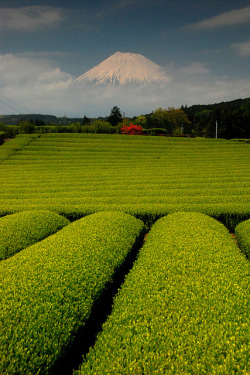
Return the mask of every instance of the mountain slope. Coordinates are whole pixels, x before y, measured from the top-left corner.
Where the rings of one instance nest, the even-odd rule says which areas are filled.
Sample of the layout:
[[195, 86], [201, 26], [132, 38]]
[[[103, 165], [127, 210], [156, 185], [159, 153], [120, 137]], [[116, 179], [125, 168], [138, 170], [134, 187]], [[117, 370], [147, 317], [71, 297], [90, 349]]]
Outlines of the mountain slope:
[[117, 52], [105, 60], [76, 79], [77, 82], [86, 82], [98, 85], [100, 84], [117, 85], [143, 85], [155, 82], [167, 82], [168, 78], [161, 67], [140, 54]]

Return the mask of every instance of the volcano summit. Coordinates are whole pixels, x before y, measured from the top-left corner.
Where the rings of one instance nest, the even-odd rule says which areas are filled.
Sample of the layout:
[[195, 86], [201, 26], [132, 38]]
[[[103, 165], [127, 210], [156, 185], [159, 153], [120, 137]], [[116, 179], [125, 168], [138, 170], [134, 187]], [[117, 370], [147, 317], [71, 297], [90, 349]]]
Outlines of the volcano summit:
[[83, 82], [98, 85], [145, 85], [153, 83], [159, 83], [168, 82], [168, 78], [161, 67], [140, 54], [116, 52], [108, 58], [76, 79], [79, 83]]

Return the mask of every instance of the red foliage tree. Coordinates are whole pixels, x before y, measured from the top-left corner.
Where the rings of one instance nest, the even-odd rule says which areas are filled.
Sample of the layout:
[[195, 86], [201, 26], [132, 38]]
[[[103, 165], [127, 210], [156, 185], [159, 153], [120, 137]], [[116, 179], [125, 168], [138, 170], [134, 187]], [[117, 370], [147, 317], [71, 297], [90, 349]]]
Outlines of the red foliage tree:
[[121, 127], [121, 132], [122, 134], [135, 135], [143, 135], [143, 130], [141, 126], [139, 125], [130, 124], [129, 126], [123, 125], [122, 129]]

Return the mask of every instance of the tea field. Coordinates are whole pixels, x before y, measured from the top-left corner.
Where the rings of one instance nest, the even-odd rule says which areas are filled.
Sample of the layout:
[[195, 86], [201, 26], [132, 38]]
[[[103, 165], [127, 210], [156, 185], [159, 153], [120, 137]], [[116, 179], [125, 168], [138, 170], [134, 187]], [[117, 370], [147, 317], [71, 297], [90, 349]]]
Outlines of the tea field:
[[249, 366], [249, 349], [247, 338], [249, 331], [249, 292], [248, 287], [249, 265], [237, 250], [223, 225], [203, 214], [179, 212], [160, 219], [153, 225], [146, 242], [140, 251], [139, 256], [114, 302], [113, 309], [95, 343], [77, 374], [222, 374], [230, 374], [243, 373]]
[[40, 209], [51, 210], [70, 218], [79, 218], [87, 214], [107, 209], [124, 211], [150, 222], [169, 213], [177, 211], [197, 211], [206, 213], [220, 219], [231, 229], [240, 221], [249, 217], [250, 211], [249, 193], [250, 189], [250, 145], [241, 142], [210, 139], [185, 139], [157, 137], [92, 134], [45, 134], [43, 135], [24, 135], [8, 142], [0, 147], [0, 179], [1, 189], [0, 216], [29, 209]]
[[[249, 318], [250, 190], [250, 144], [234, 140], [177, 138], [96, 134], [37, 134], [18, 136], [0, 146], [0, 350], [0, 374], [94, 374], [98, 375], [171, 374], [249, 374]], [[235, 241], [229, 232], [235, 232]]]

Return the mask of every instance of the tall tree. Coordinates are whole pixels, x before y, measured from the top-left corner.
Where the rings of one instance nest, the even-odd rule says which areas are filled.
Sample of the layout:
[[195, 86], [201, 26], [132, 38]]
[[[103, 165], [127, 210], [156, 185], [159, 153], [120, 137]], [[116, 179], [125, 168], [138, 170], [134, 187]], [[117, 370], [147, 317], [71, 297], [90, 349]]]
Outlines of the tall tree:
[[122, 115], [120, 111], [120, 110], [121, 109], [116, 106], [114, 106], [111, 111], [110, 115], [107, 119], [107, 120], [112, 126], [116, 126], [118, 123], [122, 122]]
[[87, 116], [86, 118], [86, 115], [85, 115], [82, 121], [82, 124], [85, 125], [89, 125], [90, 124], [90, 120]]

